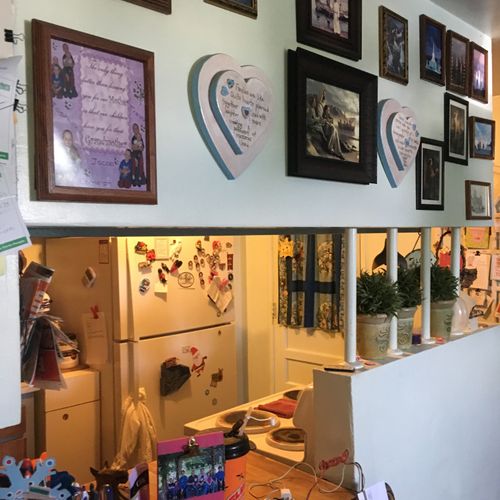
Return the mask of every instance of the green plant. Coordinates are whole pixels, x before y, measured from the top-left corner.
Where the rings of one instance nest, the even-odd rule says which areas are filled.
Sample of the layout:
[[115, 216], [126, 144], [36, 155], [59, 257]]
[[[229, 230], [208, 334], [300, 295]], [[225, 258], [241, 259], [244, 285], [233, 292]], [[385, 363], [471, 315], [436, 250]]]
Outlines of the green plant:
[[408, 308], [415, 307], [421, 304], [422, 294], [420, 283], [420, 267], [398, 267], [398, 273], [397, 288], [401, 303], [401, 308]]
[[366, 272], [362, 272], [357, 279], [357, 313], [370, 315], [385, 314], [389, 316], [396, 316], [397, 312], [400, 308], [401, 301], [397, 291], [397, 287], [395, 283], [390, 282], [390, 281], [385, 273], [376, 273], [370, 274]]
[[454, 276], [449, 268], [440, 266], [435, 263], [431, 268], [431, 302], [446, 301], [455, 300], [458, 296], [458, 290], [459, 282], [458, 278]]

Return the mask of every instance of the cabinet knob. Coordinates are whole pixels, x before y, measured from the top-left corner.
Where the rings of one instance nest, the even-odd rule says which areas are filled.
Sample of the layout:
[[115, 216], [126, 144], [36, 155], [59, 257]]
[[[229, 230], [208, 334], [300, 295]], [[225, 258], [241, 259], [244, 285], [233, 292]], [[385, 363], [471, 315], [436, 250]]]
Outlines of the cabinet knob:
[[69, 414], [65, 413], [64, 413], [62, 417], [63, 420], [65, 421], [69, 419]]

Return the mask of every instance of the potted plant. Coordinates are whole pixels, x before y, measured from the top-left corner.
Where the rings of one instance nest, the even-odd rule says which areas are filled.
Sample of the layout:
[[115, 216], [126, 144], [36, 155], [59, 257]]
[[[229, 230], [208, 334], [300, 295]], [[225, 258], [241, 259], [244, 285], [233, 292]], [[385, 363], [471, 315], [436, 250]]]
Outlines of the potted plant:
[[390, 320], [392, 316], [396, 316], [400, 306], [400, 301], [396, 284], [391, 282], [385, 273], [372, 273], [362, 272], [357, 280], [357, 345], [360, 356], [364, 358], [379, 359], [385, 357], [389, 343], [389, 336]]
[[448, 267], [444, 267], [434, 264], [431, 268], [431, 336], [436, 337], [441, 337], [448, 340], [450, 336], [453, 317], [453, 310], [455, 302], [458, 296], [458, 290], [459, 282], [458, 278], [454, 276]]
[[398, 275], [397, 288], [401, 304], [397, 314], [398, 320], [397, 331], [398, 329], [398, 348], [403, 349], [407, 349], [412, 345], [412, 340], [414, 317], [417, 306], [421, 304], [422, 296], [420, 282], [420, 267], [398, 267]]

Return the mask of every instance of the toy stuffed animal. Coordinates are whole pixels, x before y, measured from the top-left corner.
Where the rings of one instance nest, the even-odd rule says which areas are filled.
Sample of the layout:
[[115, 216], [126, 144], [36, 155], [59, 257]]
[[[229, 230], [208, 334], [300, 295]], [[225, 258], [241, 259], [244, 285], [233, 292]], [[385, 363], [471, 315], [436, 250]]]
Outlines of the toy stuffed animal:
[[106, 461], [105, 463], [105, 467], [98, 471], [90, 466], [90, 470], [96, 481], [96, 490], [99, 491], [106, 485], [110, 486], [113, 492], [113, 498], [117, 499], [120, 498], [127, 499], [129, 496], [122, 495], [119, 490], [119, 484], [125, 484], [128, 480], [128, 471], [124, 469], [110, 469]]

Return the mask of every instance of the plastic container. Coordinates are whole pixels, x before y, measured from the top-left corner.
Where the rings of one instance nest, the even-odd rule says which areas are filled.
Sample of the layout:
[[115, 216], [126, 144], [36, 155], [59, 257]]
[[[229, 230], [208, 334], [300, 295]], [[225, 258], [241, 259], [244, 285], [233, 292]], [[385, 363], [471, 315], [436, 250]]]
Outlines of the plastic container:
[[235, 435], [234, 430], [224, 434], [225, 456], [225, 491], [224, 498], [230, 500], [243, 500], [245, 496], [245, 487], [246, 467], [247, 455], [250, 450], [250, 443], [246, 433], [241, 436]]

